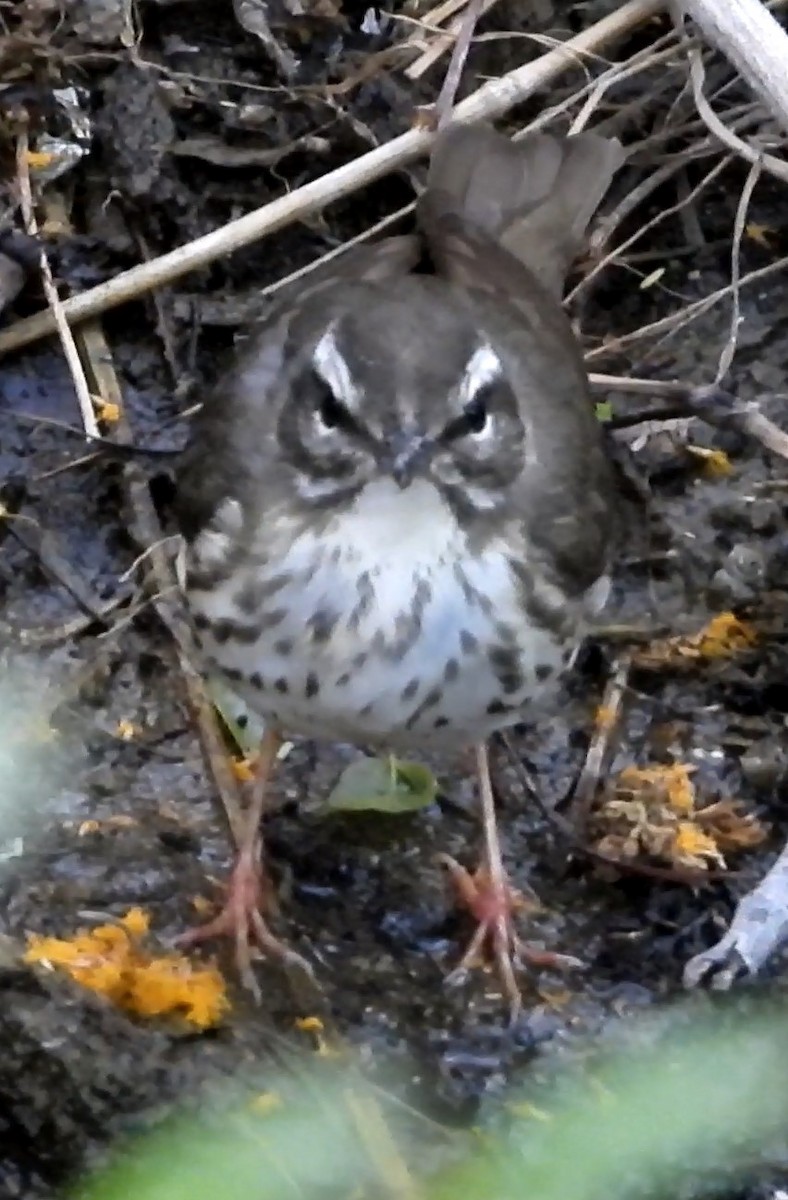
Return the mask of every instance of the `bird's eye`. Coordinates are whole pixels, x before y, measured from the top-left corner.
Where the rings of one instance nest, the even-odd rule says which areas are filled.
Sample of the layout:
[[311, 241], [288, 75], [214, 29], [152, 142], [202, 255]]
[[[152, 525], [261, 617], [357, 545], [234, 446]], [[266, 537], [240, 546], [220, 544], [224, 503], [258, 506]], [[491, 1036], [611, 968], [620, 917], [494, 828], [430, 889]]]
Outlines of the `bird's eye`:
[[337, 399], [332, 390], [324, 381], [319, 380], [321, 386], [316, 407], [316, 412], [320, 422], [325, 429], [332, 430], [339, 428], [345, 428], [352, 424], [352, 418], [346, 407]]
[[463, 407], [463, 421], [468, 432], [475, 434], [481, 434], [487, 425], [489, 417], [487, 402], [484, 393], [479, 393]]

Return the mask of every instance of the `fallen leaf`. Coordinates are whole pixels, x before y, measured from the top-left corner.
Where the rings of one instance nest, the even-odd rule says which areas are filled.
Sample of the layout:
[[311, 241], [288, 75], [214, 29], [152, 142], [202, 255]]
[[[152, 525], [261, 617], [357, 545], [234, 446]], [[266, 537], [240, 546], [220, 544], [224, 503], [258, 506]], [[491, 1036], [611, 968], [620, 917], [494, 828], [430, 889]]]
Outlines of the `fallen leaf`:
[[390, 759], [365, 758], [351, 763], [343, 772], [327, 800], [328, 808], [340, 811], [375, 811], [394, 814], [416, 811], [433, 803], [437, 788], [436, 780], [429, 768], [420, 764]]

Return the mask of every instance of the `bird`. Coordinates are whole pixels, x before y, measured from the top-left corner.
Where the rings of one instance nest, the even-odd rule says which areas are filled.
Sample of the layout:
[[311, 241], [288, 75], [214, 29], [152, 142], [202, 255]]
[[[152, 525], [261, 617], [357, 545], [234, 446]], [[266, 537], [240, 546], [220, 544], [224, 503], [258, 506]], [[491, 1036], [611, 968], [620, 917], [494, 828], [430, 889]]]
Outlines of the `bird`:
[[253, 790], [224, 907], [215, 919], [185, 935], [190, 942], [225, 934], [235, 938], [240, 968], [249, 973], [252, 951], [303, 961], [271, 929], [261, 826], [282, 736], [292, 733], [389, 752], [475, 750], [484, 853], [475, 874], [445, 859], [479, 924], [460, 968], [468, 967], [486, 947], [514, 1013], [522, 1002], [517, 972], [528, 953], [514, 926], [515, 895], [503, 864], [487, 750], [490, 736], [541, 713], [608, 597], [619, 534], [614, 473], [590, 394], [580, 347], [560, 301], [566, 277], [594, 213], [624, 157], [619, 141], [588, 131], [570, 137], [539, 132], [514, 141], [488, 124], [453, 123], [437, 132], [413, 232], [356, 247], [291, 288], [248, 334], [227, 368], [202, 398], [176, 478], [176, 516], [182, 539], [180, 577], [202, 666], [232, 688], [265, 723]]

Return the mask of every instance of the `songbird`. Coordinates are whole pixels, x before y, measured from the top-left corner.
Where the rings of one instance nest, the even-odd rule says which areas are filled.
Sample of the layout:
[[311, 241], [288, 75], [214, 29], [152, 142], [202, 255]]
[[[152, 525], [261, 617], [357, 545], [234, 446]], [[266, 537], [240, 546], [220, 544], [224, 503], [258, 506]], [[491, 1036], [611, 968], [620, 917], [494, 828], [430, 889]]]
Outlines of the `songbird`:
[[464, 962], [487, 940], [512, 1008], [520, 1004], [515, 964], [525, 949], [513, 926], [511, 894], [501, 857], [486, 748], [490, 734], [534, 716], [574, 657], [592, 616], [605, 604], [617, 532], [615, 485], [577, 341], [560, 303], [564, 279], [593, 214], [623, 158], [619, 143], [588, 132], [572, 137], [533, 134], [516, 143], [487, 126], [452, 125], [437, 135], [414, 233], [350, 251], [328, 269], [310, 276], [252, 331], [230, 369], [204, 399], [178, 476], [178, 517], [184, 540], [183, 583], [204, 665], [231, 685], [267, 723], [246, 830], [221, 915], [187, 938], [234, 934], [242, 967], [248, 969], [252, 940], [271, 954], [292, 954], [267, 926], [260, 825], [281, 731], [393, 751], [476, 749], [484, 847], [482, 869], [473, 877], [453, 863], [481, 923]]

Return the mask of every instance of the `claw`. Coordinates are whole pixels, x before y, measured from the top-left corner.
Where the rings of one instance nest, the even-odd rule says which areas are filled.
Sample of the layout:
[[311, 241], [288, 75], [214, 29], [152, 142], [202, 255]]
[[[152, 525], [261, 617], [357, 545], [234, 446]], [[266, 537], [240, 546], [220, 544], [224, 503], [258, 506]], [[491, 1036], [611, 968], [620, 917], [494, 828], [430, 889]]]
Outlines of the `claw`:
[[253, 948], [257, 948], [265, 957], [280, 960], [287, 966], [304, 971], [313, 979], [313, 969], [306, 960], [271, 932], [263, 914], [272, 907], [271, 889], [261, 867], [258, 852], [243, 850], [238, 858], [229, 883], [227, 898], [220, 912], [212, 920], [179, 936], [176, 943], [182, 946], [190, 946], [215, 937], [231, 937], [235, 943], [236, 964], [243, 984], [259, 1003], [261, 995], [252, 967]]

